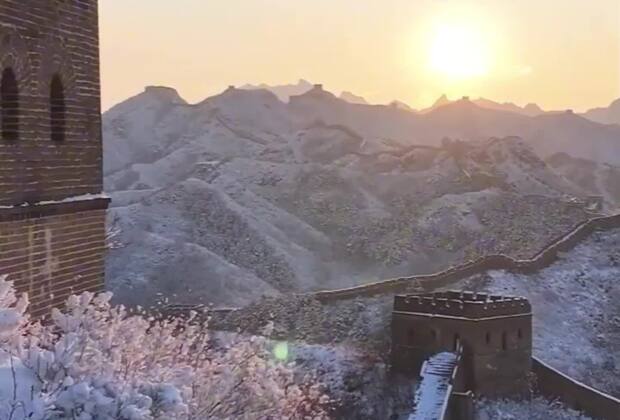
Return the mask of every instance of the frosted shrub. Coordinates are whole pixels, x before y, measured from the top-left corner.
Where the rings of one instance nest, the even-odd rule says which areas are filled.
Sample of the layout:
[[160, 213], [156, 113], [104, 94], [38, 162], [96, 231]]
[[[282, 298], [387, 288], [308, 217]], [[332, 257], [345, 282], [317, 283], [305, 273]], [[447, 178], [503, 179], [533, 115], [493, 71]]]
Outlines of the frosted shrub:
[[17, 298], [11, 284], [0, 277], [0, 374], [4, 380], [0, 380], [0, 418], [15, 420], [21, 419], [134, 420], [163, 419], [322, 419], [327, 417], [323, 407], [328, 402], [313, 378], [297, 378], [293, 366], [275, 360], [271, 355], [269, 342], [265, 337], [234, 338], [225, 345], [216, 346], [206, 327], [197, 322], [195, 313], [189, 320], [174, 319], [160, 321], [129, 313], [124, 307], [110, 305], [111, 295], [86, 293], [68, 298], [64, 311], [54, 310], [48, 326], [30, 322], [26, 314], [27, 298]]

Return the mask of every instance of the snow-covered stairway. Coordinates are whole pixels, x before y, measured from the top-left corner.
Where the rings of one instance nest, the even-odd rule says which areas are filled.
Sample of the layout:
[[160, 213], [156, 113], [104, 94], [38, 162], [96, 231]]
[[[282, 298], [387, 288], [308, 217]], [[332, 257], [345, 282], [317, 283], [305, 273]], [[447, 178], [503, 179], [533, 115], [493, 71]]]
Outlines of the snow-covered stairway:
[[425, 362], [421, 370], [421, 380], [415, 394], [415, 402], [414, 411], [408, 420], [443, 420], [447, 414], [449, 401], [453, 388], [453, 378], [457, 368], [460, 358], [457, 353], [443, 352], [435, 355]]

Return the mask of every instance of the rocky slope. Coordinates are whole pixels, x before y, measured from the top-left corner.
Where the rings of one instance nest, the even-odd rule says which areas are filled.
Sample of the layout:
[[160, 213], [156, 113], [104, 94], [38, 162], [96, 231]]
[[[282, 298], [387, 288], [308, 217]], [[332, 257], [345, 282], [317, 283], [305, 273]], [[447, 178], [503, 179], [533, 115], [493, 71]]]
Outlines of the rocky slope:
[[[533, 350], [535, 355], [557, 369], [591, 386], [615, 396], [620, 396], [620, 363], [618, 349], [620, 345], [620, 286], [617, 279], [620, 275], [620, 230], [597, 232], [548, 268], [529, 276], [498, 271], [472, 277], [446, 287], [457, 290], [471, 290], [527, 297], [532, 304], [534, 320]], [[260, 329], [266, 319], [274, 321], [276, 337], [287, 342], [319, 344], [331, 349], [347, 347], [350, 354], [357, 354], [359, 376], [366, 378], [373, 372], [378, 378], [388, 359], [390, 344], [390, 326], [393, 295], [353, 299], [323, 304], [309, 295], [264, 299], [247, 307], [213, 319], [212, 327], [254, 332]], [[478, 419], [587, 419], [578, 413], [539, 399], [528, 402], [520, 403], [480, 401], [478, 408]], [[350, 398], [351, 407], [363, 407], [364, 401], [342, 391], [341, 387], [335, 386], [335, 392]], [[394, 387], [395, 394], [388, 393], [391, 402], [389, 408], [395, 410], [403, 405], [394, 403], [394, 399], [403, 392], [403, 387]], [[345, 374], [336, 364], [326, 369], [327, 374], [338, 377]]]
[[503, 252], [516, 256], [530, 256], [548, 241], [589, 216], [579, 199], [594, 194], [605, 195], [608, 207], [618, 203], [612, 185], [618, 174], [610, 171], [606, 183], [589, 184], [558, 163], [557, 154], [564, 151], [573, 159], [592, 159], [599, 165], [613, 166], [619, 155], [620, 128], [595, 124], [575, 115], [534, 117], [481, 108], [468, 101], [458, 101], [421, 116], [397, 107], [352, 104], [316, 87], [284, 104], [270, 91], [231, 89], [197, 104], [189, 105], [171, 88], [153, 87], [113, 108], [104, 115], [105, 188], [113, 197], [109, 218], [111, 228], [120, 232], [117, 241], [122, 248], [111, 250], [107, 262], [107, 283], [120, 301], [131, 304], [150, 304], [162, 293], [177, 302], [210, 302], [219, 306], [239, 306], [265, 295], [349, 286], [396, 275], [429, 272], [482, 254]]

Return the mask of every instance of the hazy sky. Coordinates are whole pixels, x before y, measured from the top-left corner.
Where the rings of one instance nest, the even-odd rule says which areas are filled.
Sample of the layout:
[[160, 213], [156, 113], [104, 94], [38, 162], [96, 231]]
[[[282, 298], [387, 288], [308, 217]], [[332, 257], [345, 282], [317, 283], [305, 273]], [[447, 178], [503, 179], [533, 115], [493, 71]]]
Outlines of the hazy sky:
[[397, 98], [416, 107], [427, 106], [443, 92], [454, 98], [465, 95], [519, 103], [535, 102], [547, 109], [582, 109], [605, 105], [620, 96], [620, 0], [179, 0], [100, 0], [103, 105], [104, 109], [141, 91], [145, 85], [163, 85], [175, 87], [186, 100], [195, 102], [217, 93], [230, 84], [261, 83], [277, 84], [295, 82], [300, 78], [323, 84], [331, 91], [349, 90], [375, 103], [386, 103]]

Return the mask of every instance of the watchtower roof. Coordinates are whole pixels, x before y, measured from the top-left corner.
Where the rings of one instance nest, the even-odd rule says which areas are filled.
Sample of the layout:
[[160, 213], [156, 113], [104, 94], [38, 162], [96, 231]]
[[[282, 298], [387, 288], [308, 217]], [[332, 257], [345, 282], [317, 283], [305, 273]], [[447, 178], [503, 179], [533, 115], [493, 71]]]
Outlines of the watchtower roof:
[[513, 297], [465, 291], [448, 291], [431, 293], [400, 295], [395, 296], [394, 311], [398, 312], [434, 315], [444, 315], [472, 319], [478, 319], [498, 316], [525, 315], [531, 313], [531, 305], [525, 297]]

